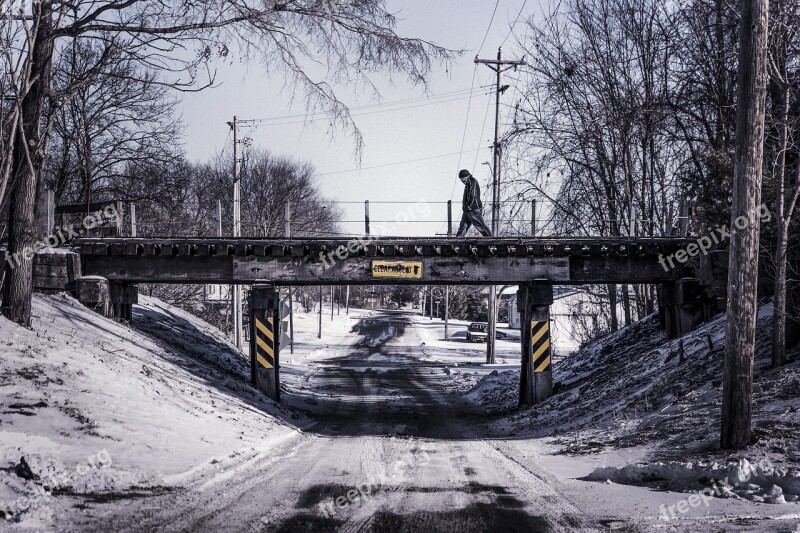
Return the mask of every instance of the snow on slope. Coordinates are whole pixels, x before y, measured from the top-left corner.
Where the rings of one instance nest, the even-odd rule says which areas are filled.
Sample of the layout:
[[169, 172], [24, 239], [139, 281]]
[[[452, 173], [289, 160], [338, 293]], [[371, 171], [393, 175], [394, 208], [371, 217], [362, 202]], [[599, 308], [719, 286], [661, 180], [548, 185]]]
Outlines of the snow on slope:
[[168, 490], [173, 483], [191, 477], [200, 465], [211, 465], [262, 446], [272, 440], [295, 430], [283, 421], [300, 417], [268, 401], [248, 384], [249, 364], [218, 330], [189, 314], [150, 298], [140, 297], [141, 305], [135, 306], [133, 326], [119, 324], [89, 311], [68, 295], [34, 296], [34, 330], [23, 329], [0, 317], [0, 467], [0, 511], [30, 525], [46, 527], [53, 521], [42, 488], [55, 494], [103, 494], [131, 489], [150, 491]]
[[[668, 341], [658, 326], [658, 317], [652, 316], [593, 343], [554, 366], [555, 395], [541, 405], [517, 411], [494, 425], [499, 434], [516, 437], [546, 437], [564, 454], [593, 454], [625, 449], [627, 457], [638, 455], [640, 463], [596, 470], [588, 479], [647, 485], [671, 490], [694, 489], [740, 468], [743, 461], [771, 466], [766, 471], [760, 470], [750, 483], [753, 487], [737, 487], [731, 496], [761, 501], [783, 501], [778, 496], [783, 492], [786, 500], [795, 501], [800, 493], [800, 361], [798, 349], [790, 354], [790, 364], [779, 370], [770, 369], [771, 307], [766, 305], [760, 312], [757, 332], [753, 422], [756, 442], [745, 451], [730, 454], [719, 449], [719, 436], [725, 319], [723, 315], [679, 339]], [[489, 404], [499, 410], [514, 409], [517, 401], [518, 374], [513, 371], [486, 378], [469, 393], [469, 398]]]

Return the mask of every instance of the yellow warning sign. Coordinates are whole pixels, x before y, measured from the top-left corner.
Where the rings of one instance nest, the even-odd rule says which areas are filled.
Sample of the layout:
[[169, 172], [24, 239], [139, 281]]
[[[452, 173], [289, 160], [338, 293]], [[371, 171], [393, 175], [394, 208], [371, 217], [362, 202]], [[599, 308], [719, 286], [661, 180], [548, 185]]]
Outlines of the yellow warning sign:
[[406, 279], [421, 279], [423, 275], [423, 261], [399, 261], [373, 260], [371, 266], [372, 278], [379, 278]]
[[257, 316], [255, 319], [256, 333], [255, 337], [256, 349], [256, 359], [265, 369], [274, 369], [275, 362], [274, 345], [274, 326], [272, 317], [268, 317], [264, 323]]
[[534, 372], [539, 373], [547, 371], [551, 365], [551, 351], [550, 342], [549, 321], [531, 321], [531, 359], [533, 366]]

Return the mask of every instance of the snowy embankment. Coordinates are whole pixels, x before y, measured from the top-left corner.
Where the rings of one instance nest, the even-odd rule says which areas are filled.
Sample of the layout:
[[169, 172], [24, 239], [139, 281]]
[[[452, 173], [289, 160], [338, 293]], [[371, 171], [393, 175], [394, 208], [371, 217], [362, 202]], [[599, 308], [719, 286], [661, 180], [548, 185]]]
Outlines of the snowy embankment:
[[28, 331], [0, 318], [0, 337], [2, 344], [2, 367], [0, 371], [0, 493], [0, 511], [10, 518], [46, 528], [52, 521], [46, 499], [62, 494], [99, 498], [169, 490], [234, 457], [264, 448], [271, 441], [294, 431], [290, 420], [299, 417], [267, 400], [249, 385], [249, 363], [217, 330], [192, 315], [152, 299], [141, 296], [132, 327], [98, 316], [67, 295], [45, 296], [35, 294], [33, 329]]
[[[719, 449], [719, 437], [725, 322], [724, 315], [679, 339], [668, 341], [658, 326], [658, 317], [652, 316], [593, 343], [554, 366], [555, 395], [546, 402], [531, 409], [518, 410], [493, 425], [499, 434], [515, 437], [542, 437], [561, 454], [596, 454], [619, 458], [624, 448], [627, 464], [597, 468], [587, 479], [644, 485], [667, 490], [693, 490], [730, 483], [715, 495], [769, 502], [797, 501], [800, 491], [800, 362], [797, 349], [789, 354], [790, 364], [778, 370], [770, 368], [771, 306], [764, 306], [759, 314], [754, 389], [754, 443], [747, 449], [733, 454]], [[484, 378], [468, 395], [472, 400], [513, 410], [517, 402], [518, 373], [504, 372]], [[750, 471], [746, 481], [735, 472]]]

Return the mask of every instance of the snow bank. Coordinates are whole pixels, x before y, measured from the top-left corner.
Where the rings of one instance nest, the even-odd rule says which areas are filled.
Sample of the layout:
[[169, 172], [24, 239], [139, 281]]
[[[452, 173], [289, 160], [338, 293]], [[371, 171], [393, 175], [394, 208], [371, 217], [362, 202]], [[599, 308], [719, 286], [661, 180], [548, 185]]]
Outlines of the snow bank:
[[672, 491], [698, 491], [713, 488], [712, 494], [722, 497], [733, 498], [742, 498], [758, 502], [775, 503], [796, 502], [800, 497], [800, 469], [776, 467], [768, 461], [753, 464], [745, 458], [722, 465], [715, 462], [660, 462], [628, 465], [622, 468], [608, 467], [597, 468], [584, 479], [603, 482], [609, 481], [622, 484], [649, 486]]
[[163, 490], [175, 476], [245, 449], [261, 447], [268, 440], [294, 430], [288, 420], [299, 416], [270, 402], [248, 384], [249, 363], [218, 330], [190, 314], [145, 296], [134, 309], [134, 325], [122, 325], [93, 313], [65, 294], [50, 296], [34, 295], [32, 331], [0, 318], [3, 363], [0, 378], [0, 511], [19, 520], [32, 520], [35, 527], [49, 528], [47, 499], [63, 494], [94, 495], [130, 490]]
[[[771, 474], [755, 476], [746, 487], [732, 487], [731, 495], [758, 501], [793, 501], [799, 494], [800, 442], [800, 350], [790, 353], [788, 366], [772, 370], [770, 361], [772, 308], [768, 304], [759, 309], [754, 380], [753, 444], [738, 455], [719, 449], [719, 435], [724, 354], [725, 316], [721, 316], [679, 339], [667, 340], [654, 315], [590, 344], [571, 357], [554, 363], [554, 395], [538, 406], [516, 410], [491, 425], [499, 435], [520, 438], [547, 438], [559, 453], [572, 455], [605, 454], [613, 466], [597, 469], [589, 478], [628, 484], [654, 484], [670, 490], [699, 490], [711, 479], [724, 480], [741, 461], [775, 465]], [[489, 377], [468, 395], [469, 400], [486, 405], [486, 409], [513, 408], [519, 383], [517, 379]], [[618, 464], [612, 458], [622, 449], [633, 464]]]
[[481, 405], [494, 407], [500, 410], [509, 409], [518, 404], [519, 371], [505, 371], [499, 372], [495, 370], [485, 376], [467, 393], [463, 396], [469, 401]]

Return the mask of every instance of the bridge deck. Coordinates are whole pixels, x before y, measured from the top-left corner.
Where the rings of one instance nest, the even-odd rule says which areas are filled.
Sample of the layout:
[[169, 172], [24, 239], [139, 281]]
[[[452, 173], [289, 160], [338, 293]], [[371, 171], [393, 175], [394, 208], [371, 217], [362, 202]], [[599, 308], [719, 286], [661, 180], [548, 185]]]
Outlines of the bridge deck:
[[683, 265], [675, 262], [676, 268], [664, 268], [663, 259], [695, 241], [690, 239], [670, 238], [455, 238], [362, 237], [358, 238], [235, 239], [229, 238], [85, 238], [74, 241], [81, 253], [85, 274], [103, 276], [112, 280], [137, 283], [250, 283], [267, 280], [279, 285], [358, 284], [513, 284], [539, 279], [548, 279], [563, 284], [608, 283], [656, 283], [678, 279], [683, 276]]

